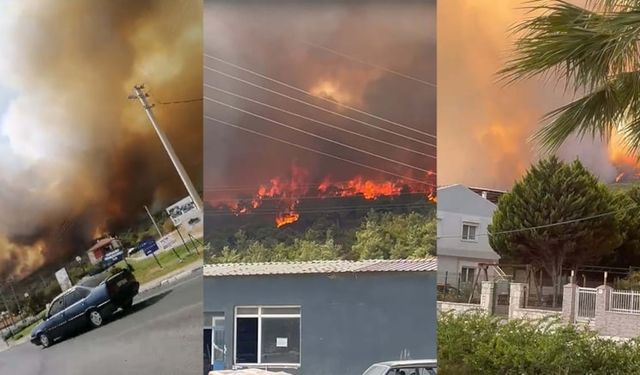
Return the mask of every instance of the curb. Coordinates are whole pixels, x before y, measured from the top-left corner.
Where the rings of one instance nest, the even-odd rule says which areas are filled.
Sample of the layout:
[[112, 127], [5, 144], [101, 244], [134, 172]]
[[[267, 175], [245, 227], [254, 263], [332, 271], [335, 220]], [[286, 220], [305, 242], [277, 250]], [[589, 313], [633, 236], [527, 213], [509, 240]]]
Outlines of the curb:
[[172, 283], [188, 276], [194, 273], [202, 270], [202, 266], [199, 266], [195, 268], [194, 269], [182, 272], [167, 279], [160, 281], [159, 285], [157, 286], [161, 286]]
[[171, 283], [175, 282], [188, 276], [196, 272], [201, 272], [203, 267], [204, 266], [200, 265], [195, 268], [190, 270], [184, 271], [168, 278], [160, 281], [148, 286], [144, 286], [144, 285], [140, 288], [139, 293], [144, 293]]

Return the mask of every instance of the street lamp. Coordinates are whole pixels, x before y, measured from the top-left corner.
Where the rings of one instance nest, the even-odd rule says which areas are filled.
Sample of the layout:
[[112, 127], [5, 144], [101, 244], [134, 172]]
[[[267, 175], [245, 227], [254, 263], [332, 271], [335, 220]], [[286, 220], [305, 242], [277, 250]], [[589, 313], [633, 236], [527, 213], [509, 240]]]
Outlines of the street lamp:
[[84, 265], [82, 262], [82, 257], [80, 256], [76, 256], [75, 260], [79, 263], [83, 271], [83, 273], [86, 273]]

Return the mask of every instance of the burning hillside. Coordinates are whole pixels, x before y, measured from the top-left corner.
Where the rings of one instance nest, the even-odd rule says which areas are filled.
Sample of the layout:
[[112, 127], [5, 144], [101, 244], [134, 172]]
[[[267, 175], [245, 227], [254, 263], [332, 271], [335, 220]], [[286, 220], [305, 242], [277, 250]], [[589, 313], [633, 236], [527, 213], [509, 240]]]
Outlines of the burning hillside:
[[[309, 171], [293, 165], [290, 177], [273, 177], [267, 184], [262, 184], [251, 194], [241, 194], [235, 199], [222, 198], [230, 189], [210, 189], [205, 197], [211, 207], [226, 210], [236, 216], [254, 213], [273, 215], [277, 228], [296, 222], [305, 211], [300, 212], [298, 208], [301, 200], [318, 200], [330, 202], [319, 208], [314, 208], [311, 212], [317, 213], [347, 210], [352, 207], [339, 198], [361, 198], [368, 201], [407, 195], [418, 197], [425, 202], [435, 203], [436, 199], [434, 189], [429, 185], [397, 179], [391, 180], [379, 180], [369, 179], [362, 176], [357, 176], [345, 181], [336, 181], [327, 176], [317, 183], [309, 183]], [[386, 203], [383, 207], [390, 205]]]

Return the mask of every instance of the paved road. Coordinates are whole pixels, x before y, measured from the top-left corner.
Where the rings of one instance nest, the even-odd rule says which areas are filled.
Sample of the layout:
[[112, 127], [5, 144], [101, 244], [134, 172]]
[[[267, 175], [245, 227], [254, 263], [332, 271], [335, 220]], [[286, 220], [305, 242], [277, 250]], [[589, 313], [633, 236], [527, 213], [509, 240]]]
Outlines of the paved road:
[[0, 374], [23, 375], [85, 375], [144, 374], [163, 375], [199, 374], [202, 370], [202, 281], [197, 272], [191, 277], [142, 294], [137, 297], [131, 312], [116, 317], [106, 325], [57, 343], [49, 348], [42, 349], [27, 342], [0, 353]]

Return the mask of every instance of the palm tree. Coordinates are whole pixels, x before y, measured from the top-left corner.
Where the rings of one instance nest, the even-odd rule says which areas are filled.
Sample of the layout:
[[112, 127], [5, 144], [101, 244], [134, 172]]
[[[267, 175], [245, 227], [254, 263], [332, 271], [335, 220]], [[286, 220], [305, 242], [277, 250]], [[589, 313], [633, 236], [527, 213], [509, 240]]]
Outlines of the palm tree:
[[543, 76], [566, 84], [565, 89], [576, 95], [577, 99], [545, 115], [543, 119], [545, 124], [532, 138], [547, 151], [554, 151], [571, 135], [596, 137], [609, 142], [612, 133], [617, 132], [631, 153], [640, 150], [640, 0], [587, 0], [584, 7], [559, 0], [543, 1], [532, 1], [530, 17], [515, 26], [514, 30], [518, 35], [513, 56], [499, 75], [510, 82], [535, 76]]

